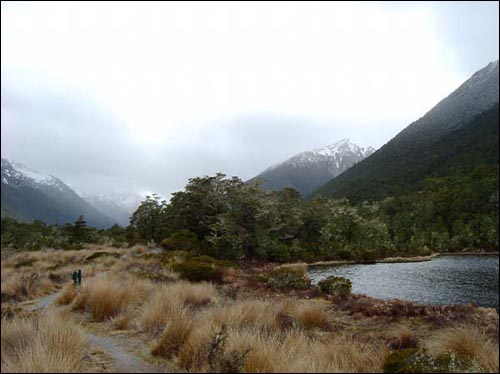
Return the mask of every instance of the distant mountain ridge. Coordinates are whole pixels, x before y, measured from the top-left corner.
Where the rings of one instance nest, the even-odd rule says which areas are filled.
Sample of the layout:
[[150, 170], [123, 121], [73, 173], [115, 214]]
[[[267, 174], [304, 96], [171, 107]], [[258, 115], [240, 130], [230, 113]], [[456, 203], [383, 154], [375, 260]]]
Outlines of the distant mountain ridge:
[[327, 181], [335, 177], [348, 169], [375, 151], [372, 147], [363, 148], [349, 141], [349, 139], [343, 139], [335, 143], [325, 147], [308, 151], [302, 152], [268, 168], [258, 175], [249, 181], [253, 181], [258, 179], [262, 181], [261, 187], [270, 190], [280, 190], [287, 187], [293, 187], [304, 196], [313, 191]]
[[35, 220], [40, 220], [47, 224], [61, 224], [74, 222], [80, 215], [84, 215], [86, 221], [89, 226], [104, 228], [112, 226], [115, 221], [90, 205], [62, 181], [51, 175], [46, 175], [33, 170], [20, 163], [12, 162], [2, 157], [1, 162], [1, 216], [11, 217], [21, 221], [28, 222]]
[[491, 165], [498, 164], [498, 113], [499, 91], [499, 63], [496, 60], [477, 72], [422, 117], [408, 126], [376, 152], [318, 189], [314, 194], [332, 197], [346, 197], [355, 203], [364, 200], [374, 200], [407, 193], [421, 189], [426, 178], [437, 176], [450, 176], [458, 172], [467, 172], [484, 163]]

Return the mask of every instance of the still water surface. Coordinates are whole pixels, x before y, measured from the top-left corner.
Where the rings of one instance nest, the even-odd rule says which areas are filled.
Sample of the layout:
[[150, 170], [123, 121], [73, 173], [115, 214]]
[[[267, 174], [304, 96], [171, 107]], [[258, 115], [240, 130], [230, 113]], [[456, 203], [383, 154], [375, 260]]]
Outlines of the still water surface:
[[392, 299], [396, 298], [408, 300], [424, 304], [459, 304], [474, 303], [479, 306], [499, 308], [499, 256], [442, 256], [426, 262], [354, 265], [309, 268], [309, 274], [314, 284], [331, 275], [342, 276], [348, 278], [352, 281], [354, 293], [363, 294], [382, 299]]

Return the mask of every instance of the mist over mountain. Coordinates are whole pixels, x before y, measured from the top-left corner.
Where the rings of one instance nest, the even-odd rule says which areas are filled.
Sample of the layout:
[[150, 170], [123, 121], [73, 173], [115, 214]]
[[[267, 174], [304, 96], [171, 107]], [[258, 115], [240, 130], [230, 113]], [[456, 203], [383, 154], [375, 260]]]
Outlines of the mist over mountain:
[[130, 217], [144, 199], [141, 195], [132, 192], [126, 193], [121, 193], [106, 191], [99, 193], [82, 193], [81, 195], [84, 200], [103, 213], [115, 220], [120, 225], [124, 227], [130, 225]]
[[343, 139], [326, 147], [300, 153], [282, 162], [270, 167], [249, 181], [259, 180], [262, 182], [261, 187], [270, 190], [280, 190], [287, 187], [291, 187], [297, 190], [304, 196], [310, 193], [327, 181], [335, 177], [348, 169], [374, 152], [374, 148], [370, 147], [364, 148], [350, 142], [349, 139]]

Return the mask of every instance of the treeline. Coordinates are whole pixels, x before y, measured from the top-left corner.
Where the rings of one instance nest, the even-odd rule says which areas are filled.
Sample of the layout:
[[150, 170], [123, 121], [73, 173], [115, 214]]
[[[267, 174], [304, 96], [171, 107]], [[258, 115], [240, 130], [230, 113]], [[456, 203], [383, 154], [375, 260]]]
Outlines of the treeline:
[[478, 167], [473, 173], [447, 178], [430, 178], [426, 181], [424, 191], [372, 203], [350, 204], [347, 199], [332, 199], [317, 197], [310, 201], [303, 200], [297, 191], [290, 189], [268, 192], [262, 190], [255, 184], [246, 184], [236, 177], [228, 179], [222, 173], [215, 176], [191, 179], [184, 191], [175, 193], [169, 203], [156, 196], [148, 197], [132, 216], [128, 242], [153, 240], [168, 249], [185, 249], [197, 254], [233, 260], [254, 259], [273, 261], [345, 259], [368, 261], [384, 256], [426, 254], [432, 251], [449, 251], [467, 249], [498, 250], [498, 168]]
[[234, 261], [253, 259], [268, 261], [305, 261], [343, 259], [369, 261], [386, 256], [427, 254], [433, 251], [450, 251], [466, 249], [498, 250], [499, 205], [498, 184], [498, 169], [483, 166], [468, 174], [445, 178], [428, 178], [422, 191], [377, 202], [353, 205], [346, 199], [333, 199], [317, 197], [309, 201], [302, 199], [297, 191], [291, 188], [278, 191], [264, 191], [256, 184], [247, 184], [236, 177], [226, 178], [224, 174], [190, 179], [184, 191], [176, 192], [168, 203], [156, 195], [148, 196], [135, 211], [127, 228], [115, 226], [105, 231], [87, 227], [82, 216], [73, 224], [47, 226], [39, 221], [29, 224], [19, 223], [11, 219], [2, 219], [2, 247], [34, 250], [46, 247], [72, 249], [81, 248], [84, 243], [99, 243], [117, 246], [154, 243], [168, 249], [186, 250], [196, 255], [206, 255]]
[[39, 220], [29, 223], [19, 222], [11, 218], [1, 218], [1, 247], [19, 250], [38, 250], [46, 248], [63, 249], [67, 250], [82, 249], [85, 243], [106, 244], [118, 247], [125, 245], [126, 235], [126, 229], [116, 225], [106, 230], [100, 230], [93, 227], [88, 227], [83, 216], [81, 216], [73, 223], [68, 223], [62, 226], [56, 224], [52, 225], [48, 225]]

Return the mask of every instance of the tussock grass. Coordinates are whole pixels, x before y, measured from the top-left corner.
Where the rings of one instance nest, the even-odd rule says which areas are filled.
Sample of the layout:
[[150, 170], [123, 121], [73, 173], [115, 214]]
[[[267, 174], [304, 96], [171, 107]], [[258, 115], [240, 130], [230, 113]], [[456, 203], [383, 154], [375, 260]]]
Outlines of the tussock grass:
[[171, 318], [167, 323], [159, 339], [154, 344], [151, 349], [151, 353], [156, 356], [163, 356], [169, 358], [178, 353], [179, 350], [189, 337], [193, 329], [193, 322], [192, 317], [186, 309], [180, 309]]
[[136, 279], [120, 278], [113, 276], [103, 276], [83, 285], [81, 292], [75, 300], [73, 306], [77, 310], [88, 310], [91, 314], [93, 321], [101, 321], [110, 318], [115, 317], [126, 310], [129, 307], [140, 305], [152, 291], [153, 286], [150, 282]]
[[214, 285], [206, 282], [196, 283], [192, 283], [185, 281], [181, 281], [167, 285], [166, 288], [172, 295], [178, 299], [185, 305], [191, 307], [195, 307], [206, 306], [210, 304], [216, 303], [219, 299], [218, 291]]
[[405, 326], [401, 326], [394, 332], [394, 336], [389, 343], [389, 348], [394, 349], [394, 350], [399, 349], [416, 348], [418, 344], [418, 339], [414, 332]]
[[132, 312], [130, 311], [125, 311], [125, 312], [117, 316], [112, 318], [111, 321], [112, 322], [114, 327], [118, 330], [124, 330], [128, 328], [132, 323], [134, 317]]
[[78, 291], [77, 290], [73, 284], [67, 284], [63, 289], [60, 296], [55, 300], [55, 303], [59, 305], [67, 305], [71, 303], [76, 297], [78, 295]]
[[1, 286], [2, 297], [7, 299], [26, 300], [32, 299], [52, 292], [55, 288], [55, 284], [46, 275], [32, 269], [5, 269], [6, 272], [5, 279], [2, 279]]
[[140, 330], [145, 332], [154, 336], [159, 334], [167, 324], [176, 319], [178, 315], [184, 315], [187, 313], [187, 309], [176, 295], [171, 294], [169, 287], [163, 286], [154, 292], [151, 297], [142, 307], [139, 313], [138, 320], [138, 325]]
[[499, 372], [499, 351], [498, 342], [494, 342], [486, 337], [487, 336], [473, 325], [463, 325], [458, 327], [444, 329], [440, 331], [431, 339], [427, 342], [426, 347], [435, 357], [448, 352], [455, 352], [459, 357], [466, 358], [476, 359], [481, 368], [489, 372]]
[[47, 373], [56, 372], [81, 372], [83, 368], [83, 361], [85, 353], [86, 343], [84, 339], [69, 321], [60, 315], [50, 311], [39, 316], [26, 319], [16, 319], [8, 321], [2, 321], [1, 338], [2, 345], [1, 349], [2, 361], [1, 372], [43, 372]]
[[190, 333], [185, 340], [179, 349], [177, 357], [179, 365], [182, 369], [189, 370], [196, 372], [205, 372], [209, 369], [208, 358], [211, 348], [211, 343], [217, 330], [214, 324], [209, 320], [205, 320], [201, 322], [197, 320], [193, 326]]
[[381, 343], [361, 344], [351, 339], [333, 339], [325, 343], [312, 338], [304, 332], [299, 330], [291, 330], [285, 333], [278, 333], [266, 332], [257, 328], [230, 328], [222, 334], [222, 341], [214, 351], [214, 336], [218, 336], [213, 328], [204, 327], [200, 330], [194, 331], [179, 352], [179, 362], [184, 369], [200, 372], [337, 372], [380, 372], [382, 363], [387, 352]]
[[162, 329], [173, 321], [178, 321], [178, 318], [192, 318], [190, 309], [206, 306], [215, 303], [219, 298], [216, 288], [212, 285], [208, 283], [197, 283], [195, 284], [183, 281], [179, 282], [160, 286], [152, 295], [150, 299], [144, 304], [139, 314], [138, 321], [138, 325], [141, 330], [152, 335], [157, 335]]
[[304, 328], [309, 329], [314, 328], [318, 328], [327, 330], [330, 329], [332, 317], [324, 305], [313, 301], [310, 301], [305, 303], [294, 303], [290, 308], [290, 313], [292, 317], [299, 321]]
[[208, 310], [209, 315], [205, 317], [211, 320], [215, 326], [220, 326], [225, 325], [229, 327], [246, 327], [253, 326], [264, 330], [275, 331], [279, 329], [278, 313], [284, 308], [280, 302], [274, 302], [259, 300], [247, 299], [227, 305], [222, 305], [216, 308]]

